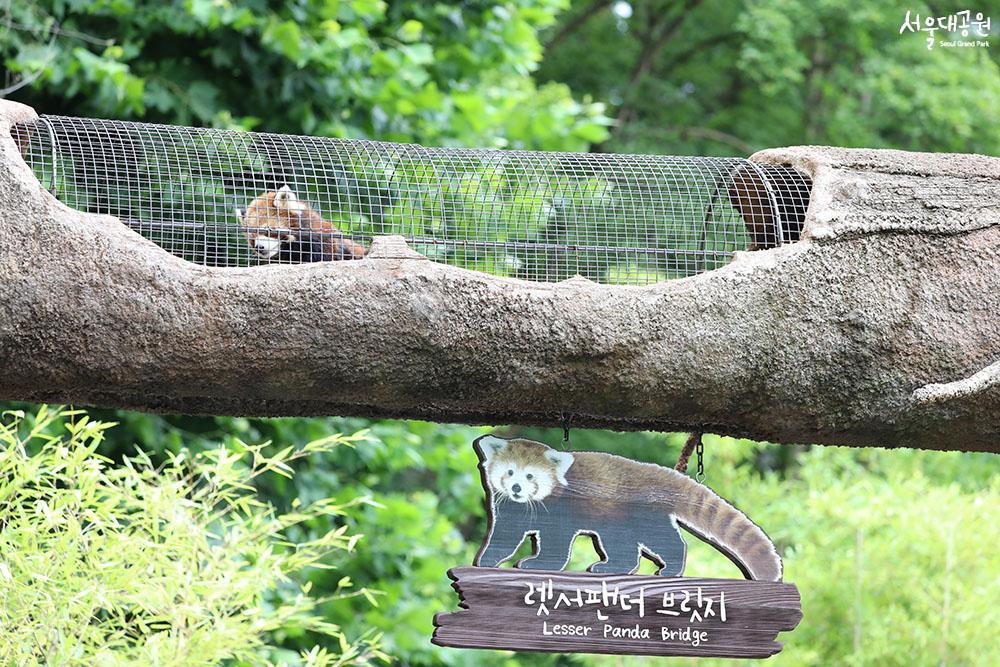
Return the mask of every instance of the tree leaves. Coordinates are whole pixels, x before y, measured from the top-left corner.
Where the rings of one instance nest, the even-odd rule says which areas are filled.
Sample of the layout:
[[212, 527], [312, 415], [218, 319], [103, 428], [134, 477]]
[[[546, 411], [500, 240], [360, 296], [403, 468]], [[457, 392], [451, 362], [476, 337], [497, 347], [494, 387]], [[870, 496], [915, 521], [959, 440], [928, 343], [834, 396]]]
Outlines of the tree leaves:
[[[294, 586], [289, 578], [313, 567], [328, 572], [344, 553], [354, 550], [360, 537], [343, 524], [344, 513], [370, 503], [361, 496], [339, 503], [324, 498], [282, 513], [255, 492], [254, 485], [272, 473], [292, 478], [292, 463], [305, 456], [330, 452], [357, 439], [331, 435], [297, 450], [291, 447], [266, 455], [265, 446], [236, 443], [193, 451], [183, 449], [156, 465], [142, 452], [115, 465], [97, 452], [112, 424], [93, 420], [82, 412], [41, 409], [34, 414], [6, 412], [0, 418], [0, 572], [0, 661], [12, 664], [214, 665], [224, 661], [261, 664], [282, 651], [272, 643], [291, 635], [324, 637], [324, 655], [284, 651], [286, 660], [309, 665], [367, 664], [384, 656], [373, 633], [361, 631], [349, 640], [338, 626], [317, 613], [320, 605], [357, 596], [370, 602], [377, 599], [371, 589], [354, 589], [348, 576], [340, 575], [338, 583], [317, 597], [309, 584]], [[318, 535], [289, 538], [301, 525], [317, 521], [340, 524]]]
[[[576, 104], [566, 86], [537, 89], [530, 76], [542, 54], [536, 32], [552, 22], [563, 3], [552, 0], [524, 0], [497, 7], [472, 3], [458, 7], [413, 1], [388, 4], [379, 0], [273, 5], [191, 0], [166, 5], [128, 0], [89, 4], [73, 13], [65, 3], [50, 1], [13, 7], [19, 30], [3, 29], [0, 53], [14, 73], [38, 77], [16, 95], [42, 113], [142, 118], [171, 123], [266, 129], [271, 131], [442, 144], [585, 150], [590, 142], [603, 139], [607, 122], [601, 104]], [[446, 102], [451, 93], [476, 101], [474, 113]], [[53, 32], [55, 24], [73, 32]], [[525, 122], [534, 113], [540, 122]]]
[[762, 148], [803, 144], [883, 147], [915, 150], [1000, 153], [1000, 123], [996, 123], [996, 109], [1000, 107], [1000, 61], [995, 44], [988, 48], [937, 48], [928, 52], [924, 39], [898, 33], [907, 10], [933, 16], [947, 15], [945, 8], [932, 11], [921, 3], [904, 2], [861, 3], [850, 0], [774, 0], [705, 2], [685, 14], [680, 28], [652, 63], [649, 72], [630, 86], [625, 73], [633, 70], [653, 37], [646, 34], [645, 16], [673, 10], [682, 3], [665, 0], [633, 0], [631, 17], [623, 18], [608, 9], [573, 13], [569, 35], [556, 30], [557, 44], [546, 53], [539, 78], [568, 83], [576, 95], [590, 94], [630, 111], [629, 122], [619, 125], [605, 150], [616, 152], [652, 152], [664, 154], [743, 155]]

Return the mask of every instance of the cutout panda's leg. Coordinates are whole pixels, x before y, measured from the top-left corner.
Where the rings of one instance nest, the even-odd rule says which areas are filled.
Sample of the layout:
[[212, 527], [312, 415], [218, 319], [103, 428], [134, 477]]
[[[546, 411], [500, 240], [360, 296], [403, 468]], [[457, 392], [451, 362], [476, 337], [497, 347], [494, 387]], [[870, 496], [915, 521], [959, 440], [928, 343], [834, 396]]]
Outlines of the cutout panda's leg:
[[660, 524], [656, 530], [652, 530], [645, 536], [647, 540], [643, 545], [646, 555], [660, 566], [657, 574], [664, 576], [679, 576], [683, 573], [686, 557], [686, 545], [676, 524], [672, 521], [665, 525]]
[[525, 533], [523, 527], [510, 524], [495, 525], [492, 532], [487, 539], [473, 563], [477, 566], [486, 567], [496, 567], [513, 556], [524, 539]]
[[517, 568], [526, 569], [553, 570], [558, 571], [563, 570], [567, 565], [570, 559], [572, 544], [575, 534], [562, 526], [546, 526], [546, 530], [539, 532], [535, 540], [537, 551], [536, 555], [523, 559], [517, 564]]
[[607, 536], [595, 537], [594, 541], [595, 547], [603, 558], [601, 562], [595, 563], [588, 568], [589, 572], [602, 574], [623, 573], [632, 573], [638, 569], [640, 556], [638, 544], [634, 540], [624, 539], [618, 541], [612, 533]]

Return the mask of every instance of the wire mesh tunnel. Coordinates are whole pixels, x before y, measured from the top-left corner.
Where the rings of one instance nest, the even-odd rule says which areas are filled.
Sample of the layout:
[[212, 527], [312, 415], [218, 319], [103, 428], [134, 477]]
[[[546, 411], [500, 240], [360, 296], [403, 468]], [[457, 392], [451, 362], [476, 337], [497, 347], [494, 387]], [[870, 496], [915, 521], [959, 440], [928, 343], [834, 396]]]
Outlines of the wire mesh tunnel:
[[243, 266], [361, 258], [375, 235], [402, 235], [412, 248], [433, 260], [494, 274], [540, 281], [559, 281], [578, 274], [597, 282], [636, 285], [692, 275], [724, 265], [736, 250], [773, 247], [799, 238], [811, 189], [807, 177], [789, 167], [756, 164], [745, 159], [428, 148], [415, 145], [281, 135], [42, 115], [35, 120], [14, 126], [13, 135], [26, 160], [44, 186], [65, 204], [87, 212], [111, 214], [170, 252], [196, 263], [213, 266]]

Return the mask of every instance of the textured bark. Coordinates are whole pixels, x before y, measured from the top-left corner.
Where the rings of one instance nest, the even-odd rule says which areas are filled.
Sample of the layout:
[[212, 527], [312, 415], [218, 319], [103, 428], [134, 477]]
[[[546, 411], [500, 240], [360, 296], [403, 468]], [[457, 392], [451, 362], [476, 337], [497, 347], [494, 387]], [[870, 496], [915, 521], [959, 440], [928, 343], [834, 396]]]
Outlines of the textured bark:
[[776, 441], [1000, 451], [1000, 220], [1000, 159], [978, 156], [801, 147], [758, 152], [755, 161], [792, 165], [812, 175], [814, 187], [802, 240], [773, 250], [741, 253], [723, 269], [642, 288], [598, 285], [580, 278], [553, 285], [503, 279], [427, 261], [387, 243], [363, 261], [220, 269], [195, 266], [165, 252], [112, 218], [70, 210], [46, 193], [21, 160], [7, 125], [29, 109], [0, 101], [0, 320], [0, 398], [175, 412], [259, 415], [347, 414], [475, 423], [557, 424], [568, 414], [574, 425], [628, 429], [701, 430]]

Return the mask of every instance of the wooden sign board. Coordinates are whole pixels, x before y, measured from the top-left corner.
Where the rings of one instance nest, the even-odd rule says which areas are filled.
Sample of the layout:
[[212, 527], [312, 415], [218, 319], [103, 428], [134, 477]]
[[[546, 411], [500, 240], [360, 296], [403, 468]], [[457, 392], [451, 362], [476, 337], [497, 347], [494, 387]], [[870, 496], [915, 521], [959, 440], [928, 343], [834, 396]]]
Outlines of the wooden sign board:
[[[585, 652], [673, 656], [766, 657], [782, 649], [776, 634], [794, 628], [802, 617], [798, 592], [794, 585], [781, 583], [782, 563], [773, 543], [752, 520], [704, 485], [674, 470], [605, 453], [560, 451], [535, 441], [484, 436], [476, 441], [490, 527], [472, 566], [449, 571], [461, 600], [461, 611], [436, 615], [434, 642], [442, 646], [561, 652]], [[748, 580], [682, 578], [687, 551], [681, 527], [720, 550], [740, 568]], [[584, 572], [567, 573], [573, 542], [578, 535], [590, 535], [599, 559]], [[512, 559], [527, 538], [533, 553], [503, 570], [497, 566]], [[658, 576], [635, 576], [643, 557], [655, 563]]]
[[515, 569], [463, 567], [448, 572], [461, 599], [460, 611], [435, 615], [433, 642], [440, 646], [550, 652], [683, 656], [765, 658], [780, 651], [783, 645], [775, 639], [779, 632], [794, 629], [802, 617], [798, 591], [793, 584], [758, 581], [559, 572], [527, 572]]

